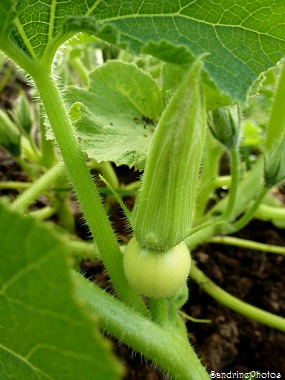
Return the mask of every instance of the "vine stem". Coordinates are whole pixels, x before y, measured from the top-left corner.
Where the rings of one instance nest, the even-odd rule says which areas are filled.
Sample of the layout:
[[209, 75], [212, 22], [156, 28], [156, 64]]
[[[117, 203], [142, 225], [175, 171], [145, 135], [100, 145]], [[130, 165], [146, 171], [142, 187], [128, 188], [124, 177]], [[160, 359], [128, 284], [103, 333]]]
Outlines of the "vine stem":
[[62, 174], [63, 174], [65, 169], [61, 162], [60, 162], [50, 169], [45, 173], [36, 181], [30, 184], [29, 188], [25, 191], [12, 203], [11, 207], [15, 210], [22, 211], [26, 210], [43, 191]]
[[173, 380], [208, 380], [209, 376], [199, 360], [193, 349], [186, 339], [177, 334], [165, 330], [150, 320], [146, 318], [93, 284], [78, 273], [73, 270], [72, 275], [75, 282], [75, 291], [77, 296], [84, 302], [88, 309], [99, 317], [99, 324], [101, 329], [105, 330], [120, 341], [130, 346], [133, 350], [142, 354], [151, 360], [169, 374]]
[[52, 129], [59, 148], [69, 176], [76, 193], [86, 220], [99, 250], [104, 263], [113, 283], [116, 292], [126, 303], [145, 315], [149, 315], [149, 311], [142, 300], [139, 294], [132, 289], [127, 280], [123, 268], [123, 262], [122, 255], [113, 230], [104, 209], [98, 192], [81, 151], [79, 144], [75, 136], [59, 90], [51, 75], [50, 60], [39, 62], [33, 60], [24, 54], [9, 41], [5, 40], [5, 42], [1, 48], [12, 60], [29, 74], [34, 81], [37, 88]]
[[283, 207], [276, 207], [270, 206], [263, 204], [261, 204], [258, 208], [255, 214], [255, 216], [259, 218], [263, 218], [267, 220], [275, 219], [278, 220], [285, 220], [285, 208]]
[[220, 176], [215, 178], [214, 182], [214, 186], [215, 188], [219, 188], [223, 186], [229, 186], [227, 187], [231, 186], [231, 176], [229, 175], [225, 175], [227, 176]]
[[211, 243], [220, 244], [231, 245], [244, 248], [247, 248], [264, 252], [271, 253], [280, 254], [285, 255], [285, 248], [280, 246], [273, 245], [256, 242], [249, 240], [234, 237], [228, 236], [216, 236], [211, 238], [206, 242]]
[[13, 189], [17, 190], [22, 189], [27, 189], [31, 186], [31, 182], [26, 182], [8, 181], [2, 181], [4, 182], [0, 182], [0, 189]]
[[195, 264], [193, 264], [191, 270], [190, 276], [203, 290], [215, 299], [220, 303], [244, 316], [279, 330], [285, 332], [285, 318], [278, 316], [266, 311], [260, 309], [245, 302], [238, 299], [219, 287], [212, 281], [200, 270], [199, 270]]
[[121, 252], [110, 223], [103, 207], [100, 197], [82, 153], [78, 142], [75, 136], [60, 93], [53, 79], [49, 73], [43, 70], [41, 73], [36, 72], [32, 75], [38, 90], [57, 143], [62, 155], [63, 160], [87, 222], [105, 265], [115, 289], [120, 298], [136, 309], [146, 314], [147, 309], [138, 293], [133, 290], [126, 279], [123, 268], [123, 260]]
[[47, 206], [43, 208], [29, 213], [30, 216], [39, 220], [44, 220], [49, 218], [57, 212], [57, 208], [52, 206]]
[[150, 308], [152, 320], [162, 327], [166, 326], [168, 323], [168, 313], [167, 309], [168, 307], [167, 303], [168, 303], [166, 298], [150, 298], [149, 300], [150, 304]]
[[233, 228], [233, 231], [236, 232], [238, 231], [248, 224], [253, 217], [258, 208], [268, 191], [268, 188], [264, 186], [261, 190], [256, 199], [252, 205], [239, 220], [238, 220], [229, 228]]

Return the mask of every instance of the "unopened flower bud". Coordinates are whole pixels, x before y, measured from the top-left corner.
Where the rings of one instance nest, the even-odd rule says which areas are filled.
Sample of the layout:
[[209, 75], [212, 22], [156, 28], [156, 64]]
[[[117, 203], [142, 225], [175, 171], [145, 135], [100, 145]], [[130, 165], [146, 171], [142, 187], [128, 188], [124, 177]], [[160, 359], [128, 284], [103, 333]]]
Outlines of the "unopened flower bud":
[[269, 189], [285, 179], [285, 134], [279, 141], [278, 140], [274, 146], [273, 144], [271, 149], [265, 153], [264, 158], [264, 178], [265, 186]]
[[19, 157], [20, 155], [21, 150], [20, 145], [20, 133], [19, 131], [10, 119], [6, 113], [2, 110], [0, 110], [0, 145], [1, 145], [10, 153], [15, 157]]
[[200, 57], [194, 63], [168, 104], [163, 114], [154, 134], [143, 178], [142, 186], [134, 208], [132, 224], [135, 236], [141, 246], [156, 251], [165, 251], [177, 245], [187, 237], [191, 229], [193, 211], [194, 207], [201, 160], [203, 148], [205, 127], [206, 123], [204, 106], [200, 87], [201, 81], [200, 76], [202, 64]]
[[14, 110], [14, 117], [16, 122], [20, 129], [24, 131], [29, 135], [31, 131], [33, 123], [32, 119], [31, 108], [29, 103], [24, 93], [21, 97], [19, 103]]
[[209, 113], [207, 119], [209, 127], [214, 137], [229, 149], [233, 148], [237, 145], [238, 141], [240, 126], [241, 122], [240, 111], [239, 106], [229, 106], [225, 107], [218, 108]]

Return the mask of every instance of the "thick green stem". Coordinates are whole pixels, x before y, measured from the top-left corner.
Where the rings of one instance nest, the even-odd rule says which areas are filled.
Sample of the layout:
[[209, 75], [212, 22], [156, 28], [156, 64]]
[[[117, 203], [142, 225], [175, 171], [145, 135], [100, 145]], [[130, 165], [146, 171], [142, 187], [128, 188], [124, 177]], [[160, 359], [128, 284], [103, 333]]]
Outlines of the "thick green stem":
[[168, 323], [168, 308], [167, 299], [165, 298], [150, 298], [149, 303], [150, 301], [150, 308], [152, 320], [162, 327], [166, 326]]
[[285, 255], [285, 249], [284, 247], [267, 244], [256, 242], [249, 240], [234, 237], [226, 236], [216, 236], [209, 239], [208, 242], [209, 243], [224, 244], [229, 245], [256, 250], [269, 253], [273, 253]]
[[224, 219], [230, 221], [233, 212], [237, 194], [237, 191], [239, 179], [239, 158], [238, 145], [230, 150], [231, 164], [231, 184], [229, 193], [227, 206], [223, 216]]
[[43, 174], [39, 179], [29, 186], [29, 188], [18, 197], [12, 204], [12, 208], [19, 211], [23, 211], [27, 209], [37, 198], [41, 194], [46, 190], [48, 186], [58, 178], [65, 170], [62, 164], [63, 163], [59, 163], [53, 167]]
[[153, 322], [138, 313], [93, 284], [84, 278], [78, 272], [73, 272], [73, 276], [75, 281], [75, 291], [77, 295], [86, 305], [91, 312], [95, 312], [98, 316], [100, 325], [103, 330], [115, 337], [120, 341], [130, 346], [133, 350], [142, 354], [159, 366], [165, 371], [170, 374], [171, 378], [177, 380], [208, 380], [209, 376], [199, 360], [193, 349], [188, 342], [177, 334], [166, 331]]
[[204, 275], [202, 271], [197, 268], [196, 265], [193, 265], [190, 273], [191, 277], [196, 283], [200, 285], [203, 290], [210, 295], [220, 303], [244, 316], [257, 321], [266, 325], [285, 332], [285, 318], [275, 315], [269, 312], [264, 311], [258, 308], [248, 304], [231, 295], [222, 289], [213, 282], [206, 276]]
[[146, 314], [147, 310], [140, 296], [132, 289], [127, 280], [124, 273], [122, 255], [110, 223], [102, 205], [101, 199], [95, 186], [77, 140], [75, 136], [60, 93], [50, 75], [43, 71], [39, 74], [35, 73], [33, 77], [38, 90], [57, 143], [62, 155], [69, 176], [78, 198], [85, 217], [101, 255], [104, 263], [113, 283], [115, 289], [117, 293], [127, 304], [131, 305], [136, 309]]

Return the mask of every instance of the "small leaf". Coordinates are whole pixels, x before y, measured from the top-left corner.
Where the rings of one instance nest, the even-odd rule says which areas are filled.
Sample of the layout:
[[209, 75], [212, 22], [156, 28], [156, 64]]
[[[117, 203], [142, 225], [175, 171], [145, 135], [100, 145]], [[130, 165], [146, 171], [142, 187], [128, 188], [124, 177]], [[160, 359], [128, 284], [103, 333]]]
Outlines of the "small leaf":
[[36, 379], [88, 380], [92, 378], [101, 379], [118, 379], [120, 371], [117, 363], [112, 356], [106, 341], [102, 338], [94, 328], [94, 323], [81, 309], [75, 300], [73, 294], [73, 287], [62, 241], [48, 228], [40, 224], [31, 218], [21, 216], [0, 205], [0, 245], [1, 249], [0, 282], [0, 380], [13, 379], [29, 380]]
[[71, 109], [70, 113], [75, 125], [77, 133], [80, 138], [83, 148], [89, 156], [99, 161], [112, 161], [119, 165], [125, 164], [131, 167], [136, 166], [139, 170], [143, 169], [155, 124], [158, 120], [162, 110], [162, 102], [157, 84], [152, 78], [134, 65], [116, 61], [112, 61], [97, 69], [90, 76], [90, 87], [89, 91], [73, 88], [67, 89], [67, 97], [69, 104], [76, 102]]

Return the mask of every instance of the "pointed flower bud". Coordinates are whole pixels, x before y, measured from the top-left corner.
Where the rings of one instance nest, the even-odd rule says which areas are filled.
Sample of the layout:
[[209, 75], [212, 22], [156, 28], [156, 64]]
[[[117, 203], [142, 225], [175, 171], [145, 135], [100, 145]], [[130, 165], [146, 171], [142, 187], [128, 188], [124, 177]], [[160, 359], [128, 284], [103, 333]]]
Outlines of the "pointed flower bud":
[[209, 113], [207, 119], [208, 125], [214, 137], [229, 149], [233, 148], [237, 145], [241, 121], [240, 110], [238, 105], [234, 106], [230, 106], [218, 108]]
[[21, 148], [20, 147], [20, 133], [19, 131], [10, 119], [6, 113], [2, 110], [0, 110], [0, 145], [1, 145], [11, 154], [16, 157], [19, 157]]
[[24, 93], [22, 95], [19, 103], [14, 110], [13, 114], [16, 122], [20, 129], [24, 131], [29, 135], [31, 131], [33, 123], [32, 119], [31, 108], [29, 103]]
[[154, 133], [140, 191], [134, 209], [132, 223], [134, 234], [139, 244], [143, 247], [157, 251], [165, 251], [175, 246], [185, 239], [190, 232], [201, 159], [203, 148], [205, 125], [206, 125], [204, 108], [200, 85], [201, 81], [200, 76], [202, 64], [200, 57], [194, 63], [168, 104]]
[[285, 134], [281, 139], [271, 146], [270, 151], [265, 152], [264, 159], [264, 178], [265, 186], [269, 189], [280, 182], [285, 180]]

